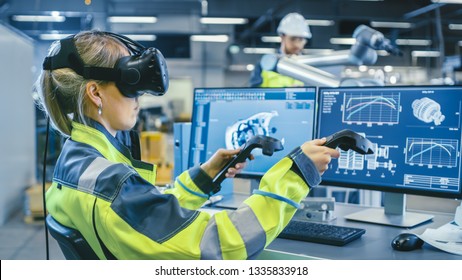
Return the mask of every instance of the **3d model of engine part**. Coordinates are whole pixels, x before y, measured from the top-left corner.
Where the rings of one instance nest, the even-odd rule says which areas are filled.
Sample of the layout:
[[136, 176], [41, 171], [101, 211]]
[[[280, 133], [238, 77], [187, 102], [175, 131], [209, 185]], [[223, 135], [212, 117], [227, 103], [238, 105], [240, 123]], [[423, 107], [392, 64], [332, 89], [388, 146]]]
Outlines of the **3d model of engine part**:
[[440, 104], [429, 98], [425, 97], [420, 99], [415, 100], [412, 104], [413, 112], [414, 116], [425, 123], [429, 123], [434, 122], [435, 125], [440, 125], [444, 121], [445, 117], [441, 112], [441, 108]]
[[230, 126], [226, 130], [225, 137], [226, 149], [236, 149], [243, 145], [247, 140], [256, 135], [270, 136], [270, 134], [276, 132], [276, 128], [270, 128], [269, 125], [271, 120], [274, 116], [278, 116], [278, 111], [273, 111], [271, 112], [263, 112], [255, 114], [246, 119], [240, 120]]

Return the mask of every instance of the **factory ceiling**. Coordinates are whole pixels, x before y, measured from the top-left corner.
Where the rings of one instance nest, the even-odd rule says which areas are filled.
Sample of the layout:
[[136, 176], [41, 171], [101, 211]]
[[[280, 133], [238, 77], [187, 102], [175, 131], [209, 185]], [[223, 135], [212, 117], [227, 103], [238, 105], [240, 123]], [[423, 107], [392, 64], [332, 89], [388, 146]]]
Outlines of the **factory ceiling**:
[[[0, 0], [0, 20], [20, 30], [37, 40], [48, 40], [54, 37], [45, 35], [65, 35], [88, 29], [100, 29], [129, 34], [133, 36], [148, 35], [137, 40], [144, 41], [154, 41], [168, 49], [173, 45], [188, 44], [190, 40], [203, 40], [196, 35], [216, 35], [212, 40], [241, 48], [274, 48], [278, 46], [275, 30], [280, 19], [289, 12], [298, 12], [304, 15], [310, 26], [314, 38], [307, 44], [307, 49], [347, 49], [351, 44], [348, 40], [357, 26], [365, 24], [379, 31], [406, 52], [419, 51], [437, 52], [442, 56], [459, 56], [462, 43], [462, 1], [454, 0], [316, 0], [260, 0], [256, 1], [242, 0], [134, 0], [82, 0], [64, 1], [42, 0]], [[232, 18], [238, 22], [224, 24], [211, 24], [217, 18]], [[172, 56], [187, 57], [188, 47], [176, 49]], [[146, 22], [121, 22], [126, 16], [141, 17]], [[33, 17], [25, 20], [19, 16], [52, 16], [48, 18]], [[461, 3], [442, 3], [451, 1]], [[169, 41], [170, 45], [164, 42]]]

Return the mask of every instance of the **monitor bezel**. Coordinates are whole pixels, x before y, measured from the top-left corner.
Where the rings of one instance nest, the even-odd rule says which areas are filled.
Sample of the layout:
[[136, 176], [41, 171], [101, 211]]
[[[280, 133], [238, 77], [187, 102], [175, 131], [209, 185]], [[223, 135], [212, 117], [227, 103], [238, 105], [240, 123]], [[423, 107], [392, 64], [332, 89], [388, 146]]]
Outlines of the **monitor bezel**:
[[[191, 151], [193, 143], [194, 135], [193, 129], [194, 129], [193, 123], [197, 114], [195, 102], [196, 95], [198, 90], [215, 90], [226, 89], [237, 90], [241, 89], [246, 90], [253, 89], [260, 90], [265, 89], [270, 90], [285, 89], [302, 89], [300, 88], [308, 89], [312, 89], [314, 93], [314, 112], [313, 118], [314, 124], [312, 130], [312, 135], [314, 140], [316, 135], [317, 119], [318, 97], [318, 87], [314, 86], [303, 86], [299, 87], [195, 87], [193, 91], [193, 105], [191, 119], [190, 146], [188, 150], [188, 162], [187, 167], [192, 169], [191, 161], [192, 153]], [[251, 172], [252, 173], [246, 173], [245, 168], [240, 174], [236, 174], [236, 178], [253, 179], [261, 179], [266, 172], [259, 174]], [[290, 151], [284, 150], [280, 152], [288, 154]]]
[[[458, 193], [447, 193], [438, 191], [409, 189], [397, 189], [392, 187], [388, 187], [376, 185], [364, 184], [360, 182], [356, 183], [344, 182], [337, 180], [326, 180], [322, 177], [321, 185], [343, 187], [348, 188], [370, 190], [406, 194], [420, 195], [422, 196], [446, 198], [454, 198], [458, 199], [462, 198], [462, 186]], [[329, 136], [327, 135], [320, 135], [321, 112], [320, 108], [322, 100], [322, 90], [329, 90], [358, 89], [360, 88], [365, 90], [370, 89], [384, 88], [385, 87], [373, 86], [368, 86], [364, 87], [319, 87], [317, 90], [317, 97], [316, 116], [315, 137], [318, 138]], [[432, 89], [442, 88], [440, 89], [449, 88], [459, 88], [462, 92], [462, 85], [394, 85], [392, 86], [384, 86], [387, 88], [422, 88]], [[459, 187], [462, 183], [462, 176], [459, 181]], [[462, 129], [461, 131], [461, 146], [462, 148]], [[458, 169], [462, 168], [460, 165]]]

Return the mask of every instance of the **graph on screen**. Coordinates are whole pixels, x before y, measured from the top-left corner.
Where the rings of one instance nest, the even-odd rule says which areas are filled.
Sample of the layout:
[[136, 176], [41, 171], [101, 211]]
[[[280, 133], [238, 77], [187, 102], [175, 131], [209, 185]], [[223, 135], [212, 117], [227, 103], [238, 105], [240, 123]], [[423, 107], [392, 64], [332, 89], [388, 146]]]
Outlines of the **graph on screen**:
[[458, 141], [453, 139], [415, 138], [408, 138], [406, 145], [406, 163], [413, 165], [413, 164], [422, 165], [444, 167], [456, 167], [458, 158], [457, 156], [458, 146]]
[[379, 94], [375, 93], [362, 93], [352, 92], [344, 95], [343, 110], [343, 122], [346, 123], [392, 124], [397, 124], [399, 121], [400, 95], [399, 93], [383, 93]]

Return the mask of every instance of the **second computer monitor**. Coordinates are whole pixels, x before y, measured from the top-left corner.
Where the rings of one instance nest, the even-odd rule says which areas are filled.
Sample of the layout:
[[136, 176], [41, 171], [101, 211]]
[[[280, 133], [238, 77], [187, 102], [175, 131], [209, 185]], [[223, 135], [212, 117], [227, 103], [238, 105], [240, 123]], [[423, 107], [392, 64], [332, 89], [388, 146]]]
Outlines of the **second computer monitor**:
[[239, 148], [254, 135], [265, 135], [281, 140], [285, 146], [283, 151], [274, 153], [272, 157], [264, 156], [258, 148], [253, 153], [255, 159], [247, 164], [241, 175], [250, 175], [261, 176], [273, 165], [297, 146], [313, 138], [315, 118], [316, 87], [302, 87], [298, 88], [195, 88], [189, 162], [190, 167], [206, 161], [220, 148], [231, 149]]
[[356, 186], [371, 187], [388, 191], [455, 197], [460, 195], [461, 168], [460, 145], [461, 138], [462, 88], [458, 87], [385, 87], [320, 89], [319, 125], [318, 137], [326, 136], [339, 130], [347, 128], [362, 134], [375, 143], [375, 153], [371, 155], [361, 155], [352, 151], [342, 152], [340, 158], [332, 162], [331, 169], [324, 174], [324, 180]]
[[[323, 175], [323, 183], [341, 186], [385, 191], [387, 195], [384, 200], [386, 213], [388, 205], [398, 204], [396, 200], [389, 203], [387, 197], [395, 197], [402, 200], [397, 194], [413, 194], [453, 198], [460, 197], [462, 193], [461, 188], [462, 171], [461, 164], [462, 102], [462, 87], [450, 86], [408, 86], [404, 87], [327, 88], [322, 88], [319, 92], [318, 137], [326, 136], [343, 129], [349, 129], [357, 132], [368, 138], [375, 144], [375, 153], [370, 155], [361, 155], [352, 151], [342, 151], [339, 160], [332, 160], [330, 167]], [[383, 217], [387, 220], [396, 217], [402, 220], [405, 215]], [[398, 220], [397, 225], [407, 226]]]

